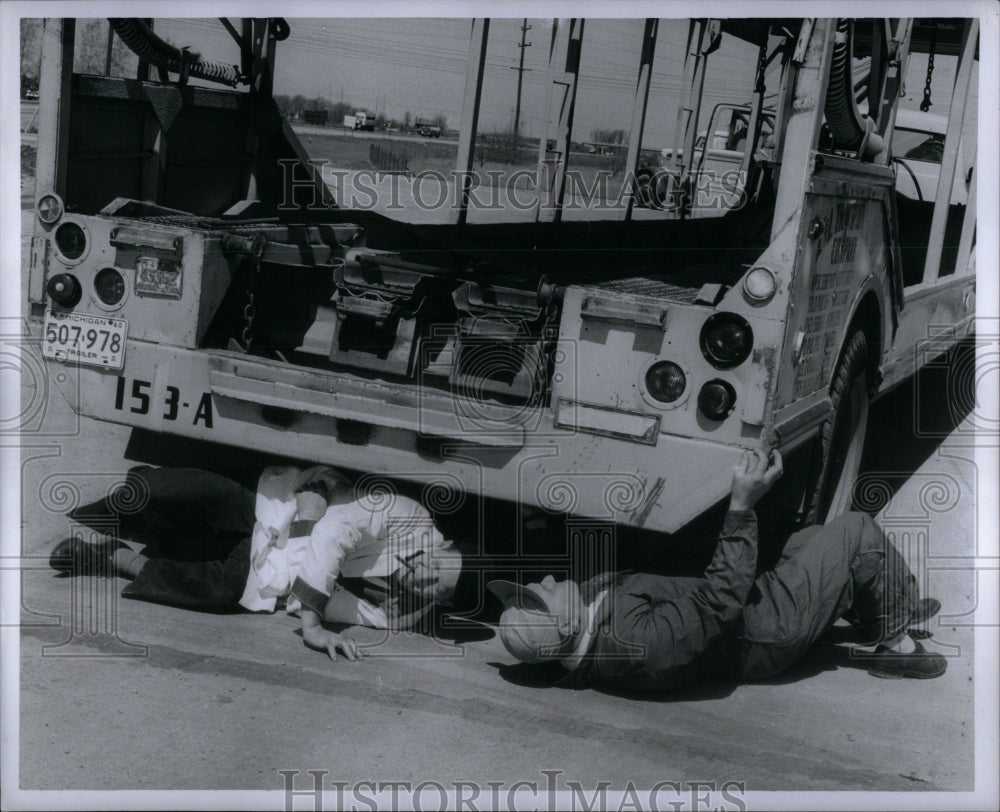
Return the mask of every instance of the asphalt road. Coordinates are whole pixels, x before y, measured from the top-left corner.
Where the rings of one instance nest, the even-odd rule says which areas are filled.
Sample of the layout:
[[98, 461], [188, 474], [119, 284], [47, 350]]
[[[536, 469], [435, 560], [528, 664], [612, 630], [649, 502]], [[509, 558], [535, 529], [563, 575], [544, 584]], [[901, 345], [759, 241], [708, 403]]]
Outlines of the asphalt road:
[[[903, 550], [926, 590], [944, 603], [927, 646], [949, 657], [948, 674], [935, 681], [888, 682], [870, 678], [858, 650], [835, 634], [792, 671], [768, 684], [704, 686], [669, 698], [640, 699], [554, 688], [552, 672], [516, 665], [490, 631], [472, 627], [444, 629], [442, 639], [358, 629], [350, 633], [375, 647], [363, 663], [331, 662], [302, 644], [298, 621], [281, 613], [269, 616], [201, 614], [118, 598], [122, 580], [58, 578], [46, 565], [48, 552], [70, 529], [64, 514], [75, 504], [98, 498], [133, 464], [158, 448], [159, 462], [241, 464], [234, 452], [135, 437], [125, 428], [77, 417], [55, 389], [30, 340], [16, 338], [18, 325], [6, 324], [4, 342], [18, 344], [23, 411], [17, 417], [22, 424], [21, 483], [20, 788], [70, 790], [250, 789], [275, 791], [273, 802], [280, 805], [284, 770], [296, 771], [295, 788], [312, 787], [307, 770], [324, 770], [323, 782], [400, 781], [477, 782], [488, 803], [488, 782], [499, 782], [505, 793], [519, 779], [547, 786], [543, 770], [554, 771], [557, 788], [571, 792], [574, 780], [589, 799], [604, 780], [616, 791], [668, 782], [714, 782], [714, 808], [740, 808], [717, 794], [728, 781], [749, 791], [972, 790], [976, 660], [971, 615], [977, 604], [975, 506], [978, 471], [971, 439], [977, 416], [941, 399], [941, 368], [892, 394], [874, 406], [868, 469], [883, 485], [871, 488], [871, 505]], [[98, 805], [130, 806], [128, 796], [108, 797]], [[13, 366], [6, 365], [4, 383], [13, 383]], [[308, 796], [296, 808], [313, 808]]]

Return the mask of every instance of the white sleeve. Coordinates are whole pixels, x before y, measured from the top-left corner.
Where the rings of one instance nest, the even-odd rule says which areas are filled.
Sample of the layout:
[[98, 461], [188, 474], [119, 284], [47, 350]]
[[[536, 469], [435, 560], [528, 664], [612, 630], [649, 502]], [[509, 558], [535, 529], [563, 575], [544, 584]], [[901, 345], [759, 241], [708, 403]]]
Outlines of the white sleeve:
[[[326, 601], [332, 593], [345, 556], [357, 546], [363, 535], [342, 505], [329, 508], [313, 528], [310, 539], [292, 586], [292, 592], [305, 606], [322, 615]], [[321, 599], [323, 604], [316, 608]]]
[[389, 549], [406, 556], [421, 550], [429, 554], [449, 544], [437, 529], [429, 512], [417, 502], [407, 497], [399, 497], [381, 527], [381, 531]]

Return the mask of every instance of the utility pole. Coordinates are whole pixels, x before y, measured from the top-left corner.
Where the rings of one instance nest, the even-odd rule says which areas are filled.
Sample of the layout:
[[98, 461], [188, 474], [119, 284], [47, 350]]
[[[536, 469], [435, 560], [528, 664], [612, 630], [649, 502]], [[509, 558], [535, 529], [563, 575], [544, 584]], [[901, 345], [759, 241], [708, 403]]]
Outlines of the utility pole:
[[520, 50], [520, 61], [519, 59], [517, 90], [514, 121], [514, 137], [519, 139], [520, 110], [521, 106], [522, 82], [524, 70], [524, 65], [525, 51], [526, 47], [531, 47], [532, 43], [525, 41], [527, 32], [533, 27], [527, 24], [526, 17], [523, 21], [521, 29], [522, 33], [521, 40], [518, 46]]
[[105, 68], [105, 76], [110, 77], [111, 73], [114, 39], [114, 31], [109, 22], [106, 53]]

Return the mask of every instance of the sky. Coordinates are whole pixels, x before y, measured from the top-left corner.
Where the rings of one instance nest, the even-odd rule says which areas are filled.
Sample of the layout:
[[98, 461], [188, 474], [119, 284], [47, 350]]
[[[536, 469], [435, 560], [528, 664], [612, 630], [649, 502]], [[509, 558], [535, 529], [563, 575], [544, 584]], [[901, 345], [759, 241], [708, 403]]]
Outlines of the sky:
[[[472, 23], [468, 18], [289, 18], [291, 37], [278, 44], [274, 92], [345, 102], [401, 121], [408, 111], [412, 119], [446, 116], [451, 129], [459, 128]], [[636, 19], [586, 19], [582, 45], [573, 140], [601, 140], [593, 130], [629, 130], [644, 20]], [[509, 130], [513, 124], [523, 19], [491, 19], [479, 132], [485, 133]], [[673, 145], [687, 27], [686, 20], [660, 20], [643, 147], [661, 148]], [[700, 129], [706, 129], [713, 105], [722, 102], [747, 103], [752, 91], [757, 48], [724, 33], [720, 49], [709, 57]], [[522, 135], [540, 136], [547, 82], [552, 20], [528, 19], [527, 26], [520, 122]], [[240, 60], [236, 45], [217, 19], [156, 19], [156, 32], [175, 45], [189, 46], [207, 59], [235, 63]], [[945, 113], [954, 77], [954, 57], [938, 57], [932, 82], [935, 112]], [[926, 72], [926, 54], [912, 55], [904, 106], [915, 108], [919, 102]], [[768, 73], [768, 94], [777, 90], [776, 70]], [[975, 115], [975, 100], [968, 109]]]
[[[278, 46], [275, 92], [347, 101], [401, 120], [407, 111], [414, 117], [429, 118], [444, 113], [453, 129], [459, 127], [472, 22], [467, 19], [289, 19], [292, 35]], [[590, 138], [592, 129], [629, 129], [643, 25], [642, 19], [586, 20], [573, 138]], [[491, 19], [479, 131], [486, 132], [508, 128], [513, 121], [522, 19]], [[646, 129], [646, 145], [663, 146], [672, 138], [687, 22], [671, 20], [661, 22]], [[523, 80], [521, 121], [523, 134], [539, 135], [547, 80], [551, 20], [528, 19]], [[706, 102], [747, 101], [752, 88], [756, 49], [728, 36], [722, 49], [712, 57], [706, 83]], [[190, 45], [210, 58], [236, 62], [236, 47], [217, 21], [207, 20], [157, 20], [156, 31], [177, 45]]]

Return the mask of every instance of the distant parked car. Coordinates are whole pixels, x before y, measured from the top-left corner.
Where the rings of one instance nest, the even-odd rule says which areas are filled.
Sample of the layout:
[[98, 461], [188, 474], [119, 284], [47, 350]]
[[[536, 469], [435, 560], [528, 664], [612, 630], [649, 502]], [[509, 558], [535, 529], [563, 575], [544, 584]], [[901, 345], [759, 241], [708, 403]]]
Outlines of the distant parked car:
[[34, 89], [28, 89], [24, 95], [24, 99], [29, 100], [39, 100], [39, 92]]
[[424, 137], [436, 138], [440, 138], [441, 134], [441, 127], [434, 125], [424, 125], [418, 130], [418, 134]]

